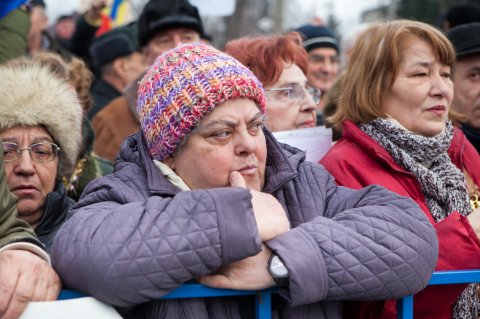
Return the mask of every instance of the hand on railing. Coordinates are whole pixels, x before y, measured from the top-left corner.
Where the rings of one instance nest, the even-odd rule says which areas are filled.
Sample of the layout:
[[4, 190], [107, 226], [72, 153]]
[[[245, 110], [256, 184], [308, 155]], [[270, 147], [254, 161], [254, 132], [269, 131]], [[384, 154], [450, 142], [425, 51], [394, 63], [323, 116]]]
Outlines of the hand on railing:
[[265, 244], [262, 244], [262, 251], [258, 254], [230, 264], [221, 268], [214, 273], [200, 277], [198, 280], [201, 284], [215, 288], [246, 290], [261, 290], [275, 286], [273, 279], [267, 269], [267, 264], [272, 252]]

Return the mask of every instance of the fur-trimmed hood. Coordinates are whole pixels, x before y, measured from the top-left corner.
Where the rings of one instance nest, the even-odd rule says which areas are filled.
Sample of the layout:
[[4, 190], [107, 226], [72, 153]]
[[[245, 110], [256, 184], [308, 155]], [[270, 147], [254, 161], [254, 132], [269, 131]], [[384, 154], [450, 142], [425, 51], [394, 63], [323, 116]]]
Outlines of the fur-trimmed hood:
[[70, 175], [74, 169], [81, 146], [82, 122], [82, 109], [74, 89], [67, 84], [50, 73], [47, 68], [37, 65], [13, 65], [0, 67], [0, 130], [20, 126], [34, 126], [41, 125], [45, 127], [59, 147], [60, 175], [65, 176]]

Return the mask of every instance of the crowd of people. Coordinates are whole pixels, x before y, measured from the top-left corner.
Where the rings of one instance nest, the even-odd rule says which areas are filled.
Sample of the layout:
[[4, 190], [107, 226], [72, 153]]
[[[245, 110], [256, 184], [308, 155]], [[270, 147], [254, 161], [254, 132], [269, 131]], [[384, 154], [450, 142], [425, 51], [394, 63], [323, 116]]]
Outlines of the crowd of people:
[[[149, 0], [135, 22], [104, 31], [99, 23], [106, 1], [94, 0], [86, 13], [61, 16], [51, 31], [47, 27], [44, 2], [35, 0], [0, 5], [0, 278], [0, 318], [18, 318], [30, 301], [54, 301], [62, 288], [82, 292], [112, 306], [123, 318], [253, 318], [255, 311], [253, 296], [164, 300], [160, 298], [189, 281], [216, 288], [255, 290], [278, 287], [272, 303], [272, 318], [396, 318], [396, 300], [414, 294], [414, 318], [478, 318], [480, 314], [480, 286], [476, 283], [426, 287], [434, 270], [480, 269], [480, 154], [480, 13], [475, 5], [452, 6], [439, 28], [422, 22], [400, 19], [363, 25], [341, 42], [328, 27], [316, 21], [276, 35], [249, 35], [228, 41], [221, 50], [210, 45], [198, 9], [186, 0]], [[313, 128], [322, 125], [332, 126], [335, 142], [318, 164], [305, 160], [305, 151], [277, 141], [274, 132]]]

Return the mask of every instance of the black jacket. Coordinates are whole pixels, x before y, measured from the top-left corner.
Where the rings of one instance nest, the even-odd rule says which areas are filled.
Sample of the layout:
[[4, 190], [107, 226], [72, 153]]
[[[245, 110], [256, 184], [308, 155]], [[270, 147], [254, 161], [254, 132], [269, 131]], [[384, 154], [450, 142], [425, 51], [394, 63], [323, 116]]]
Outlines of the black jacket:
[[58, 181], [56, 185], [55, 190], [47, 195], [44, 207], [44, 214], [42, 220], [35, 230], [36, 235], [45, 246], [48, 253], [50, 253], [50, 249], [54, 238], [61, 225], [65, 222], [68, 210], [74, 203], [74, 200], [68, 197], [62, 181]]

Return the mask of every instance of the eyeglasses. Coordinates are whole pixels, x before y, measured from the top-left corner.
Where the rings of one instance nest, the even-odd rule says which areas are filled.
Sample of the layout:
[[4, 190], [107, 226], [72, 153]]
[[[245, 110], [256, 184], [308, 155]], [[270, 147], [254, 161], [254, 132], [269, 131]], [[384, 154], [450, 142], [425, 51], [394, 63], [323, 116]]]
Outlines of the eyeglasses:
[[289, 100], [298, 102], [303, 100], [305, 97], [305, 90], [311, 96], [315, 104], [318, 104], [320, 101], [321, 93], [320, 89], [314, 87], [308, 86], [305, 88], [298, 84], [291, 84], [286, 87], [265, 89], [265, 91], [287, 91], [287, 97]]
[[31, 158], [37, 162], [44, 162], [53, 161], [58, 155], [60, 149], [56, 144], [50, 143], [38, 143], [30, 145], [30, 147], [26, 147], [22, 148], [18, 144], [9, 142], [2, 142], [3, 147], [4, 151], [4, 161], [6, 162], [13, 161], [19, 158], [22, 152], [28, 150]]

